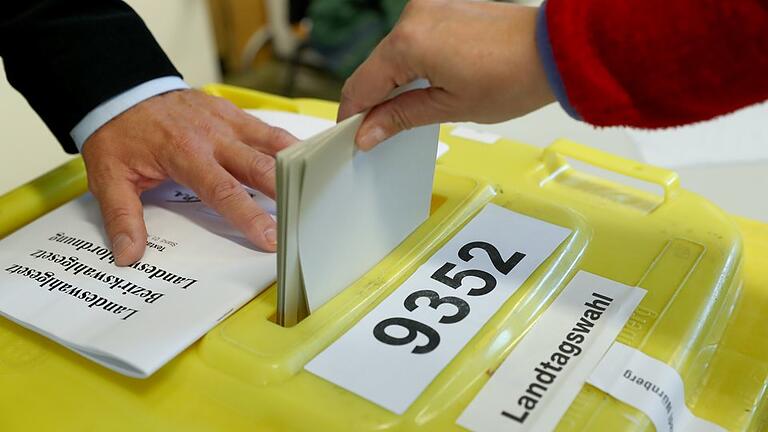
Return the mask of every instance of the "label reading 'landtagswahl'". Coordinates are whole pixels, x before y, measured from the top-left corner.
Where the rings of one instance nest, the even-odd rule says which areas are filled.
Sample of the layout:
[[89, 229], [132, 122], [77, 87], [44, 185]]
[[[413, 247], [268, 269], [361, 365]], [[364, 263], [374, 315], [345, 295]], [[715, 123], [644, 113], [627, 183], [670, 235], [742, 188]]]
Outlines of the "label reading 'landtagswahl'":
[[493, 431], [545, 431], [553, 429], [582, 387], [588, 375], [614, 340], [645, 294], [645, 290], [629, 286], [583, 271], [578, 273], [558, 297], [536, 322], [458, 419], [458, 424], [476, 432]]

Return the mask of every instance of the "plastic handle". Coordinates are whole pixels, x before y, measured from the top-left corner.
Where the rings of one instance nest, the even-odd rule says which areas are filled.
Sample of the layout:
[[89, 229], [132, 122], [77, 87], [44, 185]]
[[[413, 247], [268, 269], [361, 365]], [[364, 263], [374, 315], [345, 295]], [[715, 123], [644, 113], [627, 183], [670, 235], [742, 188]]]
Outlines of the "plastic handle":
[[566, 156], [579, 161], [610, 171], [647, 182], [659, 185], [663, 188], [664, 193], [663, 202], [668, 202], [677, 192], [679, 188], [679, 177], [677, 173], [666, 169], [645, 164], [627, 159], [567, 140], [561, 138], [543, 150], [543, 161], [553, 173], [560, 171], [568, 167], [567, 161], [560, 156]]

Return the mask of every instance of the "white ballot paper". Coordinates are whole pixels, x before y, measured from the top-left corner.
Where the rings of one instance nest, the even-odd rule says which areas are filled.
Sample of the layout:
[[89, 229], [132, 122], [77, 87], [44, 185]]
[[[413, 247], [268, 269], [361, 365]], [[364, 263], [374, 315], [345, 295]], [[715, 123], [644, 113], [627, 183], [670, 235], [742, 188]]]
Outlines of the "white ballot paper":
[[424, 126], [401, 132], [367, 152], [358, 151], [354, 139], [365, 114], [358, 114], [325, 131], [280, 152], [277, 157], [278, 235], [278, 323], [289, 326], [295, 324], [362, 276], [386, 256], [428, 217], [438, 141], [439, 125]]
[[695, 416], [686, 406], [683, 381], [677, 371], [672, 367], [629, 346], [615, 342], [589, 377], [589, 383], [619, 400], [638, 409], [646, 414], [654, 425], [657, 432], [725, 432], [725, 428]]
[[402, 414], [433, 380], [507, 300], [570, 234], [572, 230], [520, 214], [490, 203], [399, 287], [347, 332], [305, 366], [307, 370], [363, 397], [397, 414]]
[[644, 289], [628, 286], [581, 270], [539, 318], [460, 416], [457, 423], [470, 430], [477, 432], [516, 431], [550, 431], [554, 429], [569, 406], [582, 388], [587, 377], [619, 333], [646, 293]]
[[[84, 356], [116, 371], [134, 377], [147, 377], [208, 331], [219, 321], [238, 308], [274, 281], [276, 272], [276, 255], [255, 250], [246, 239], [214, 211], [202, 204], [192, 191], [169, 181], [144, 195], [145, 219], [148, 227], [147, 250], [142, 259], [131, 267], [117, 268], [106, 244], [97, 203], [89, 194], [57, 209], [0, 241], [0, 314], [67, 347]], [[251, 113], [300, 137], [306, 138], [333, 126], [333, 122], [295, 114], [258, 110]], [[256, 191], [250, 191], [254, 199], [270, 213], [275, 214], [275, 202]]]

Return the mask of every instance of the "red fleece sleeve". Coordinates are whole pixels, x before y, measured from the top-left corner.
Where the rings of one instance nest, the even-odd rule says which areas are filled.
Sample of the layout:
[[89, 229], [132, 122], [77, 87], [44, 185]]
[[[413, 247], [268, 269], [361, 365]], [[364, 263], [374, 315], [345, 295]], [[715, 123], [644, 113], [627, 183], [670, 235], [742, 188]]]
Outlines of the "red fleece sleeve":
[[570, 104], [584, 121], [600, 126], [623, 125], [648, 128], [674, 126], [708, 119], [768, 99], [768, 0], [548, 0], [545, 11], [549, 38], [554, 60]]

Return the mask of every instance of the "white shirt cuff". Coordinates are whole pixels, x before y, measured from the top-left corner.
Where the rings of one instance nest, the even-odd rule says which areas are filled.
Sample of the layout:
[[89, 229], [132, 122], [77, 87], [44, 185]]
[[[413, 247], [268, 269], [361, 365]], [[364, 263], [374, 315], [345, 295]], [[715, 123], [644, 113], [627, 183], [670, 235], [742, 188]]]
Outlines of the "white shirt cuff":
[[191, 88], [178, 76], [166, 76], [148, 81], [134, 87], [102, 103], [85, 115], [81, 121], [70, 131], [70, 135], [79, 151], [82, 151], [83, 144], [93, 133], [106, 123], [118, 115], [145, 100], [157, 95], [171, 91]]

